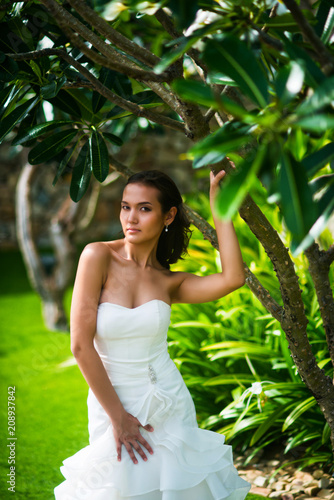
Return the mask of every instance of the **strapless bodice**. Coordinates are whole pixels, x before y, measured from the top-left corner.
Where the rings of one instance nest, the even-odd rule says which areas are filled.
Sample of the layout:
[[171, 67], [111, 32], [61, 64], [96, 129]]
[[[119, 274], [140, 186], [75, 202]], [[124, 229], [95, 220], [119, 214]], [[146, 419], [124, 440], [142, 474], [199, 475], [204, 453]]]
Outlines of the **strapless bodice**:
[[128, 308], [117, 304], [106, 302], [100, 304], [98, 308], [96, 333], [94, 340], [95, 346], [110, 377], [115, 384], [121, 376], [123, 383], [125, 377], [130, 377], [133, 384], [133, 376], [139, 377], [149, 375], [152, 380], [170, 359], [167, 349], [167, 333], [170, 321], [171, 308], [167, 303], [161, 300], [155, 299], [134, 308]]

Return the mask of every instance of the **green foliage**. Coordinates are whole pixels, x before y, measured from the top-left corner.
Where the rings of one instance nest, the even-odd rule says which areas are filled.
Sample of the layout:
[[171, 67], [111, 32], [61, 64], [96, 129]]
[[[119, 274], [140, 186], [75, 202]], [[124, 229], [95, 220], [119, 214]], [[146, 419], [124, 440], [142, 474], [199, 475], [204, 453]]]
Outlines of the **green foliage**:
[[[330, 463], [331, 453], [328, 425], [324, 422], [320, 409], [300, 378], [293, 363], [285, 336], [278, 322], [270, 316], [246, 286], [214, 303], [199, 305], [174, 305], [169, 340], [169, 349], [193, 396], [198, 413], [199, 425], [204, 428], [215, 430], [224, 434], [229, 442], [243, 450], [251, 447], [253, 451], [248, 460], [261, 448], [270, 448], [274, 442], [284, 444], [285, 452], [295, 449], [302, 450], [300, 464], [305, 467], [310, 463]], [[318, 365], [326, 370], [327, 375], [333, 376], [319, 309], [305, 258], [301, 256], [294, 260], [303, 290], [304, 301], [309, 322], [308, 333], [311, 344], [318, 349], [314, 351]], [[254, 236], [245, 232], [242, 220], [236, 220], [235, 225], [241, 237], [244, 261], [274, 295], [277, 284], [265, 254]], [[192, 237], [189, 252], [191, 258], [174, 265], [174, 270], [195, 272], [194, 266], [203, 275], [219, 270], [218, 259], [196, 229]], [[191, 203], [209, 213], [208, 203], [204, 195], [191, 195]], [[271, 212], [271, 221], [276, 228], [281, 227], [277, 209]], [[265, 211], [263, 191], [257, 187], [258, 199]]]
[[[161, 58], [152, 70], [157, 75], [169, 72], [171, 80], [168, 84], [180, 97], [227, 115], [229, 121], [198, 143], [187, 153], [197, 168], [220, 161], [224, 154], [235, 155], [237, 174], [219, 198], [219, 211], [225, 217], [231, 217], [237, 211], [247, 192], [254, 190], [255, 180], [258, 176], [268, 189], [268, 197], [280, 203], [285, 222], [293, 237], [292, 249], [297, 254], [309, 246], [324, 228], [333, 209], [334, 187], [329, 177], [325, 179], [322, 193], [314, 193], [309, 183], [322, 174], [330, 174], [331, 153], [319, 162], [318, 153], [333, 142], [334, 119], [332, 66], [334, 58], [331, 41], [331, 29], [334, 17], [328, 2], [321, 0], [313, 5], [313, 10], [302, 11], [303, 23], [310, 25], [323, 43], [322, 54], [307, 41], [298, 20], [281, 4], [275, 14], [271, 15], [272, 1], [233, 1], [220, 2], [201, 0], [195, 2], [167, 0], [144, 2], [137, 0], [111, 1], [99, 0], [91, 5], [115, 29], [132, 41], [149, 48]], [[27, 125], [23, 120], [31, 120], [31, 127], [45, 124], [44, 102], [51, 104], [55, 120], [74, 120], [78, 136], [71, 139], [76, 144], [81, 139], [67, 163], [75, 169], [76, 185], [79, 175], [83, 176], [80, 183], [85, 189], [70, 189], [76, 202], [85, 191], [89, 181], [86, 166], [76, 159], [83, 145], [88, 139], [91, 146], [91, 166], [96, 179], [102, 182], [107, 173], [106, 140], [118, 147], [123, 143], [130, 128], [139, 124], [130, 110], [110, 102], [95, 88], [92, 93], [86, 89], [87, 80], [78, 69], [57, 55], [17, 61], [14, 54], [39, 50], [46, 40], [45, 32], [49, 33], [55, 49], [61, 48], [82, 65], [105, 87], [121, 98], [144, 109], [162, 106], [161, 91], [153, 91], [144, 82], [93, 62], [61, 32], [55, 20], [43, 6], [32, 3], [22, 4], [18, 3], [3, 12], [0, 24], [3, 36], [0, 45], [0, 101], [4, 115], [0, 130], [0, 142], [22, 124], [13, 144], [33, 145], [20, 139]], [[51, 147], [47, 138], [39, 143], [39, 159], [55, 158], [61, 163], [72, 145], [65, 141]], [[156, 17], [163, 6], [172, 12], [178, 35], [163, 30]], [[200, 82], [189, 56], [191, 49], [205, 68], [205, 84]], [[130, 65], [148, 69], [147, 65], [131, 51], [127, 56]], [[234, 88], [238, 99], [232, 99], [221, 92], [223, 84]], [[175, 107], [165, 97], [169, 115], [175, 119]], [[236, 194], [236, 201], [230, 206], [229, 188]], [[70, 88], [82, 81], [85, 88]], [[124, 133], [123, 138], [114, 133], [117, 128]], [[57, 178], [64, 172], [62, 162]], [[179, 79], [183, 62], [183, 79]]]

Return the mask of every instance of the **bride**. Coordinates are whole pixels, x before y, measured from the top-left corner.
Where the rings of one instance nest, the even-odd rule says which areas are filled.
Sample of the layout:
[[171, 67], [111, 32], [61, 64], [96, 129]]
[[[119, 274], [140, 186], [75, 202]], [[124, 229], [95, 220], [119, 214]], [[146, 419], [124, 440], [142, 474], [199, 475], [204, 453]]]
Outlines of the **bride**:
[[168, 268], [186, 252], [190, 231], [181, 196], [174, 182], [164, 173], [154, 170], [134, 174], [129, 179], [123, 193], [120, 216], [124, 238], [115, 241], [91, 243], [85, 247], [80, 258], [73, 293], [71, 309], [71, 349], [81, 371], [89, 386], [88, 405], [90, 444], [65, 461], [61, 469], [66, 480], [55, 488], [55, 499], [124, 500], [210, 500], [224, 499], [243, 500], [251, 486], [239, 477], [233, 465], [231, 447], [224, 444], [224, 436], [198, 428], [194, 406], [189, 393], [176, 367], [168, 355], [166, 340], [170, 316], [170, 305], [174, 303], [199, 303], [216, 300], [242, 286], [245, 280], [240, 249], [232, 223], [219, 221], [214, 213], [214, 201], [225, 174], [224, 170], [210, 177], [210, 200], [218, 238], [222, 272], [203, 277], [183, 272], [173, 272]]

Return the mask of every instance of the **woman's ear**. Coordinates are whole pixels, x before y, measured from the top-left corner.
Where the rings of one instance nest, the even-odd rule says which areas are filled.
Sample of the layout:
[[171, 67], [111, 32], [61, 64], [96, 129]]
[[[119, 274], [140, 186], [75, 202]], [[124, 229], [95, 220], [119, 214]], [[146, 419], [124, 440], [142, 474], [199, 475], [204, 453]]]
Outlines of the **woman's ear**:
[[171, 208], [168, 212], [165, 217], [165, 225], [170, 225], [174, 220], [177, 213], [177, 208], [175, 207], [171, 207]]

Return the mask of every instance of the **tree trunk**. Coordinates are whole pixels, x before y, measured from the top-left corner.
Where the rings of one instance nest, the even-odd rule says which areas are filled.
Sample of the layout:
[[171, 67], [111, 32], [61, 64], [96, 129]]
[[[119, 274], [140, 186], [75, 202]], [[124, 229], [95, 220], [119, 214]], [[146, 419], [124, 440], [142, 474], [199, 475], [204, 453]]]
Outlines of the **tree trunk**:
[[[40, 296], [42, 301], [42, 308], [44, 321], [48, 329], [55, 331], [68, 331], [68, 323], [63, 304], [63, 297], [71, 276], [69, 272], [70, 266], [73, 270], [74, 260], [74, 253], [66, 237], [58, 235], [52, 238], [54, 244], [56, 242], [55, 253], [58, 261], [52, 270], [51, 275], [47, 274], [35, 242], [32, 228], [31, 189], [38, 172], [38, 166], [33, 166], [26, 163], [23, 168], [18, 181], [16, 193], [16, 208], [17, 236], [19, 245], [26, 267], [30, 282], [33, 287]], [[57, 233], [58, 221], [54, 223], [54, 232]]]

